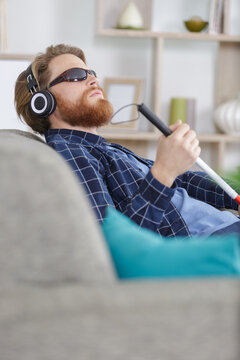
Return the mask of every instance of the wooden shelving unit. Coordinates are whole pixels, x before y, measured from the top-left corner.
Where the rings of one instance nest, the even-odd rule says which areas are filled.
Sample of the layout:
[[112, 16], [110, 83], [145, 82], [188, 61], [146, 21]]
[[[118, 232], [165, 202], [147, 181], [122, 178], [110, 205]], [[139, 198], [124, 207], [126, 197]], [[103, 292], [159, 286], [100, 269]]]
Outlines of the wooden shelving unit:
[[[225, 155], [228, 145], [235, 143], [240, 144], [240, 136], [227, 135], [223, 134], [199, 134], [198, 138], [200, 142], [200, 147], [207, 143], [211, 148], [211, 164], [218, 172], [222, 173], [224, 169], [224, 161]], [[160, 133], [158, 132], [150, 132], [126, 133], [114, 133], [100, 132], [100, 135], [103, 135], [108, 141], [121, 143], [124, 146], [131, 148], [140, 155], [144, 157], [148, 156], [147, 155], [146, 146], [149, 142], [155, 142], [158, 140]]]
[[[197, 33], [185, 32], [181, 33], [163, 32], [157, 32], [149, 30], [122, 30], [113, 28], [113, 24], [120, 14], [125, 5], [129, 1], [125, 0], [121, 2], [114, 0], [98, 0], [98, 35], [111, 37], [138, 38], [150, 38], [154, 43], [154, 62], [155, 66], [153, 69], [156, 79], [153, 94], [153, 110], [157, 115], [161, 117], [161, 97], [162, 61], [165, 41], [169, 39], [181, 40], [208, 41], [213, 41], [218, 43], [218, 52], [216, 68], [215, 105], [216, 106], [225, 101], [235, 98], [240, 91], [240, 35], [228, 35], [229, 15], [229, 7], [226, 7], [224, 33], [214, 35], [206, 33]], [[156, 141], [159, 135], [154, 129], [152, 132], [144, 133], [110, 133], [104, 133], [105, 137], [110, 140], [114, 140], [130, 147], [135, 151], [139, 151], [144, 155], [146, 155], [147, 144], [151, 141]], [[226, 148], [229, 143], [240, 143], [240, 137], [229, 136], [222, 134], [199, 134], [200, 143], [210, 144], [216, 156], [213, 156], [214, 165], [221, 171], [223, 168], [224, 156]], [[143, 15], [146, 28], [151, 28], [151, 21], [152, 1], [148, 0], [134, 0]], [[225, 71], [227, 67], [228, 71]]]
[[215, 170], [219, 172], [219, 173], [223, 173], [224, 171], [224, 161], [226, 152], [229, 145], [234, 143], [236, 144], [240, 144], [240, 136], [236, 136], [221, 134], [201, 134], [198, 136], [200, 143], [200, 145], [206, 144], [211, 147], [211, 166], [215, 168]]

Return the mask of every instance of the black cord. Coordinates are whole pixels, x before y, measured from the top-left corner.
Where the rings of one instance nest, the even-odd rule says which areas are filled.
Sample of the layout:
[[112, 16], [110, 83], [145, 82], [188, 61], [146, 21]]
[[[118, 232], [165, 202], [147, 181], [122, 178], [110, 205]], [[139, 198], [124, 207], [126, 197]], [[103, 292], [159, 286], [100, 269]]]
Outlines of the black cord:
[[[110, 122], [113, 125], [118, 125], [116, 124], [126, 123], [138, 120], [140, 116], [140, 114], [138, 110], [138, 104], [134, 103], [126, 105], [125, 105], [116, 111], [112, 116]], [[136, 106], [136, 110], [138, 115], [136, 119], [132, 119], [124, 121], [112, 122], [112, 120], [118, 113], [124, 109], [125, 108], [130, 106]]]

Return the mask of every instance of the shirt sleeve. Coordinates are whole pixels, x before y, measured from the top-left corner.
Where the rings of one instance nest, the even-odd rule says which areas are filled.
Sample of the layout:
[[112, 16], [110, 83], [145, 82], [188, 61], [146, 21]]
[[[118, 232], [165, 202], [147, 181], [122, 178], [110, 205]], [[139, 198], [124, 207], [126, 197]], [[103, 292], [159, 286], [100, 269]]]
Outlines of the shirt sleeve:
[[[78, 157], [74, 158], [76, 169], [75, 171], [81, 183], [85, 188], [90, 201], [99, 221], [102, 222], [105, 216], [107, 206], [115, 207], [134, 221], [139, 225], [145, 227], [150, 228], [155, 231], [159, 228], [165, 211], [169, 206], [169, 204], [174, 193], [174, 190], [167, 187], [158, 182], [152, 175], [150, 170], [145, 178], [141, 181], [138, 189], [131, 198], [126, 198], [115, 206], [114, 202], [107, 186], [107, 181], [105, 181], [105, 169], [101, 161], [97, 161], [96, 158], [91, 158], [84, 156], [79, 156], [79, 150], [78, 153]], [[74, 169], [74, 163], [70, 164]]]
[[185, 188], [190, 196], [208, 203], [217, 207], [224, 207], [228, 206], [233, 208], [231, 199], [227, 198], [223, 191], [215, 184], [208, 179], [201, 173], [188, 172], [177, 178], [172, 187], [172, 188], [165, 186], [154, 178], [150, 170], [142, 180], [138, 182], [137, 189], [129, 196], [124, 196], [122, 200], [115, 202], [111, 195], [111, 189], [108, 188], [108, 181], [103, 159], [92, 155], [86, 148], [70, 147], [66, 144], [54, 144], [54, 148], [62, 155], [69, 164], [85, 189], [88, 198], [99, 222], [103, 221], [108, 206], [115, 207], [134, 221], [139, 225], [158, 232], [162, 225], [169, 227], [166, 215], [173, 210], [170, 206], [171, 200], [174, 194], [174, 187], [179, 186]]
[[127, 199], [122, 203], [120, 205], [120, 211], [126, 215], [142, 227], [145, 227], [154, 231], [158, 231], [161, 226], [164, 214], [169, 207], [172, 198], [174, 194], [174, 190], [162, 184], [157, 180], [152, 175], [151, 171], [149, 171], [146, 176], [141, 182], [138, 189], [132, 197], [131, 199]]
[[165, 211], [168, 207], [174, 192], [174, 190], [163, 185], [156, 180], [152, 175], [150, 170], [145, 177], [139, 183], [138, 189], [134, 192], [132, 196], [126, 197], [115, 205], [108, 188], [106, 171], [103, 159], [98, 159], [90, 153], [84, 148], [71, 148], [66, 144], [59, 144], [55, 143], [54, 147], [65, 159], [71, 167], [86, 191], [87, 196], [96, 214], [98, 221], [102, 222], [105, 216], [106, 208], [110, 206], [115, 207], [138, 224], [156, 231], [160, 226]]
[[186, 189], [188, 193], [188, 195], [196, 199], [207, 203], [217, 208], [225, 208], [237, 210], [238, 206], [236, 202], [219, 186], [204, 172], [194, 172], [188, 171], [176, 179], [174, 186], [180, 186]]

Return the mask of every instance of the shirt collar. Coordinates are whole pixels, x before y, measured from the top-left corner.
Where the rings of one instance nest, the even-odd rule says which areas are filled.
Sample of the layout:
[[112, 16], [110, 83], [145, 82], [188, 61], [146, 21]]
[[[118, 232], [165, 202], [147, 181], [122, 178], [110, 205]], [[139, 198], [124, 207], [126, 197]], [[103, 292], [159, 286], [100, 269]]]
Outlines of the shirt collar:
[[87, 132], [77, 130], [63, 129], [49, 129], [45, 134], [46, 141], [47, 140], [54, 135], [59, 135], [66, 139], [71, 141], [71, 137], [75, 136], [85, 140], [96, 145], [97, 144], [107, 143], [106, 142], [106, 141], [102, 136], [94, 134]]

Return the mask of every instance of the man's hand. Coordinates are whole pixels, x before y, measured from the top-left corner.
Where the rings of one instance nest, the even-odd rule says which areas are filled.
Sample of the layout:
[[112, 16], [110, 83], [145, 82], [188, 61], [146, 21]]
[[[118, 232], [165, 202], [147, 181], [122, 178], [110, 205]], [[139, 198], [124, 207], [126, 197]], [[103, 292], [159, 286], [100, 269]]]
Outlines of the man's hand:
[[188, 170], [195, 162], [201, 151], [197, 137], [195, 131], [191, 130], [188, 124], [182, 124], [179, 119], [175, 124], [170, 127], [173, 133], [167, 137], [163, 136], [164, 135], [160, 136], [156, 157], [154, 164], [151, 170], [152, 173], [155, 178], [165, 185], [171, 187], [176, 177]]

